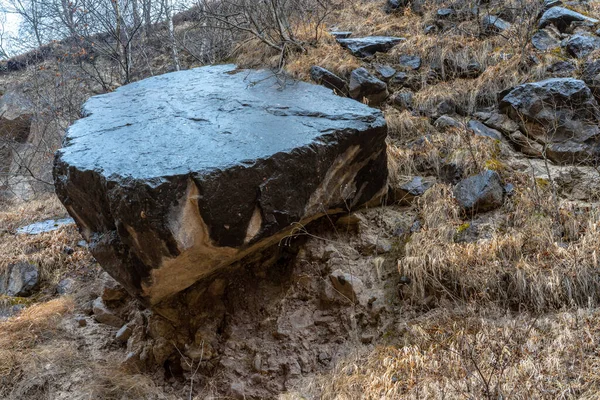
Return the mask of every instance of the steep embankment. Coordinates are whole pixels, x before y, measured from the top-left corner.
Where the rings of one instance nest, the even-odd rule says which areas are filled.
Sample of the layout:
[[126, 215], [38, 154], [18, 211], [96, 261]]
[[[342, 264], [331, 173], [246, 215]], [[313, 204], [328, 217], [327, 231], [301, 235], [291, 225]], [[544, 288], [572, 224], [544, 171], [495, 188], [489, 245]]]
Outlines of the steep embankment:
[[[597, 168], [598, 142], [598, 25], [600, 11], [596, 2], [515, 1], [511, 2], [382, 2], [350, 2], [328, 16], [328, 30], [353, 32], [349, 39], [375, 35], [404, 38], [373, 53], [324, 33], [323, 40], [286, 60], [287, 72], [304, 80], [312, 79], [382, 108], [390, 129], [388, 150], [391, 185], [387, 204], [312, 228], [294, 246], [295, 257], [266, 270], [258, 264], [239, 273], [237, 279], [206, 288], [210, 299], [200, 321], [208, 321], [193, 345], [170, 353], [182, 352], [177, 364], [171, 357], [157, 370], [140, 371], [136, 352], [146, 360], [162, 359], [170, 345], [159, 339], [173, 334], [164, 318], [147, 313], [102, 275], [70, 226], [27, 240], [13, 234], [37, 210], [10, 208], [2, 217], [1, 243], [8, 245], [13, 259], [37, 263], [43, 272], [41, 295], [20, 317], [0, 324], [0, 336], [9, 338], [13, 348], [3, 347], [0, 394], [9, 398], [150, 398], [275, 397], [282, 392], [284, 398], [596, 398], [600, 390], [596, 374], [599, 350], [596, 335], [600, 281], [598, 273], [598, 201], [600, 178]], [[251, 42], [239, 57], [241, 62], [256, 64], [280, 57]], [[76, 283], [69, 296], [52, 300], [59, 281], [69, 275]], [[68, 351], [66, 344], [78, 343], [80, 352]], [[108, 308], [91, 303], [100, 295]], [[22, 334], [25, 324], [35, 336]], [[118, 329], [126, 320], [130, 330]], [[43, 264], [54, 256], [60, 262]], [[62, 252], [65, 244], [76, 252]]]

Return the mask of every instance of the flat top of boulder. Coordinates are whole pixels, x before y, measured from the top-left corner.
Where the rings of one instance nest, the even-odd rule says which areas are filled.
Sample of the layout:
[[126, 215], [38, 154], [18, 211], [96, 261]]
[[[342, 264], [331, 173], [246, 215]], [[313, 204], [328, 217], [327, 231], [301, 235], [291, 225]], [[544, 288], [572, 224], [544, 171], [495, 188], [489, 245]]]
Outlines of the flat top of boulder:
[[162, 75], [124, 86], [112, 93], [93, 97], [84, 105], [84, 118], [76, 122], [67, 132], [64, 148], [57, 155], [63, 162], [82, 170], [94, 170], [109, 178], [112, 174], [138, 179], [149, 179], [193, 172], [216, 170], [250, 163], [279, 153], [326, 141], [329, 133], [345, 129], [362, 130], [386, 124], [381, 112], [353, 100], [334, 95], [331, 90], [304, 82], [288, 81], [284, 88], [270, 71], [237, 70], [235, 65], [221, 65], [200, 68]]

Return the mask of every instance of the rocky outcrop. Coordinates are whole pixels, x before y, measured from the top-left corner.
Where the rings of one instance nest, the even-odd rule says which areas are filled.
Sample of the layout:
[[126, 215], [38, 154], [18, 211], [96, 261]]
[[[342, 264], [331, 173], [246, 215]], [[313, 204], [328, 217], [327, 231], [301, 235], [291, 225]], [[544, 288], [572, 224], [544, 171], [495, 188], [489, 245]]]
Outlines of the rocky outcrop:
[[600, 130], [598, 126], [600, 119], [600, 112], [596, 101], [590, 89], [583, 81], [570, 78], [553, 78], [538, 82], [523, 84], [513, 89], [500, 100], [500, 110], [520, 125], [522, 132], [532, 139], [547, 147], [546, 153], [551, 160], [561, 163], [581, 163], [592, 164], [597, 160], [599, 149]]
[[301, 82], [289, 83], [282, 88], [268, 71], [241, 71], [230, 65], [200, 68], [156, 77], [125, 86], [112, 93], [91, 98], [84, 107], [84, 117], [68, 130], [64, 148], [57, 153], [54, 170], [56, 191], [89, 243], [91, 252], [104, 268], [131, 293], [149, 304], [156, 304], [201, 280], [207, 279], [233, 263], [278, 243], [294, 229], [327, 213], [338, 213], [359, 207], [386, 193], [387, 169], [385, 138], [388, 131], [381, 112], [349, 99], [336, 96], [325, 88]]
[[373, 37], [353, 38], [339, 39], [337, 40], [339, 44], [346, 48], [356, 56], [361, 58], [374, 56], [373, 55], [378, 52], [384, 53], [388, 51], [398, 44], [405, 40], [404, 38], [383, 36], [371, 36]]
[[558, 28], [560, 32], [564, 32], [568, 30], [572, 22], [587, 22], [593, 24], [598, 23], [598, 20], [584, 15], [566, 8], [557, 6], [550, 8], [544, 12], [539, 21], [538, 26], [540, 29], [552, 24]]

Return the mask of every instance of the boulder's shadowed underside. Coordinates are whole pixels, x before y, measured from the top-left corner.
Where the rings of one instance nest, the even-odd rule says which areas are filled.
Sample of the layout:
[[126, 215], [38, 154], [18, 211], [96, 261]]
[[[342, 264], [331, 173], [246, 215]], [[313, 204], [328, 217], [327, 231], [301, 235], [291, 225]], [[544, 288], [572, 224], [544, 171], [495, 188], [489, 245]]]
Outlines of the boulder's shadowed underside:
[[287, 82], [284, 87], [270, 72], [238, 70], [232, 65], [201, 68], [159, 76], [125, 86], [112, 93], [91, 98], [84, 106], [84, 118], [76, 122], [68, 131], [63, 149], [57, 152], [54, 171], [56, 191], [89, 243], [91, 251], [103, 267], [132, 293], [150, 304], [155, 304], [253, 252], [278, 243], [298, 223], [306, 223], [327, 213], [347, 211], [367, 203], [386, 191], [387, 172], [385, 142], [387, 128], [381, 112], [355, 101], [337, 96], [326, 88], [301, 82]]

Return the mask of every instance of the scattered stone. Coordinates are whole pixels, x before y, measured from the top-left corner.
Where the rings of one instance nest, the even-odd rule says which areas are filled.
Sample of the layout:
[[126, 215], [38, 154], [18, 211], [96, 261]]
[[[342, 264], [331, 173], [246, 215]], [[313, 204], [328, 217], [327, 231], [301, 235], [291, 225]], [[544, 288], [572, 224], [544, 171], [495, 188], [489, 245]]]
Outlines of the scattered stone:
[[364, 288], [363, 282], [358, 278], [350, 274], [344, 272], [340, 270], [336, 270], [329, 275], [330, 280], [334, 289], [341, 295], [353, 303], [357, 302], [360, 295]]
[[509, 196], [509, 197], [514, 195], [515, 189], [514, 185], [511, 183], [507, 183], [504, 187], [504, 191], [507, 196]]
[[124, 321], [107, 308], [100, 296], [93, 302], [92, 308], [95, 320], [100, 323], [108, 325], [116, 328], [120, 328], [124, 325]]
[[550, 8], [544, 12], [538, 24], [538, 28], [541, 29], [552, 23], [561, 33], [565, 33], [572, 22], [581, 22], [586, 21], [594, 24], [599, 22], [597, 19], [591, 18], [579, 13], [563, 7], [556, 6]]
[[281, 87], [270, 71], [238, 71], [234, 65], [219, 65], [188, 70], [155, 77], [124, 86], [109, 94], [93, 97], [84, 106], [84, 117], [69, 128], [63, 149], [57, 153], [54, 172], [56, 192], [78, 223], [95, 259], [131, 293], [147, 304], [154, 305], [237, 261], [241, 257], [277, 245], [299, 223], [312, 221], [326, 210], [358, 208], [385, 194], [387, 189], [386, 124], [381, 112], [353, 100], [337, 96], [321, 86], [298, 82]]
[[385, 10], [386, 13], [392, 13], [407, 6], [409, 1], [407, 0], [387, 0]]
[[401, 185], [397, 188], [391, 188], [392, 190], [391, 196], [393, 201], [403, 204], [410, 204], [417, 197], [421, 196], [435, 184], [435, 180], [431, 179], [425, 179], [419, 176], [415, 176], [412, 180]]
[[542, 81], [520, 85], [513, 89], [500, 100], [500, 110], [522, 126], [522, 130], [535, 141], [546, 145], [547, 149], [546, 154], [553, 161], [564, 164], [575, 163], [590, 164], [595, 162], [598, 155], [598, 147], [600, 114], [597, 103], [590, 90], [583, 81], [570, 78], [553, 78]]
[[490, 127], [505, 134], [509, 134], [519, 130], [519, 124], [508, 117], [507, 115], [496, 112], [492, 112], [484, 119], [485, 125]]
[[347, 85], [346, 81], [328, 70], [319, 66], [313, 66], [310, 70], [310, 74], [311, 78], [315, 83], [320, 84], [328, 88], [336, 91], [341, 94], [347, 94]]
[[426, 35], [433, 34], [437, 31], [437, 27], [434, 25], [429, 25], [424, 28], [424, 34]]
[[482, 136], [491, 138], [495, 140], [501, 140], [501, 133], [494, 129], [490, 128], [484, 124], [476, 120], [472, 119], [467, 124], [468, 129], [478, 136]]
[[437, 18], [441, 20], [447, 20], [456, 17], [456, 11], [450, 8], [441, 8], [443, 9], [439, 9], [436, 13]]
[[458, 129], [464, 128], [463, 127], [463, 126], [460, 122], [453, 118], [447, 115], [441, 115], [434, 123], [434, 127], [443, 132], [451, 128]]
[[394, 97], [393, 101], [394, 105], [398, 106], [400, 110], [407, 110], [412, 109], [414, 96], [413, 92], [407, 91], [402, 91], [397, 93]]
[[495, 171], [487, 170], [477, 175], [472, 176], [459, 182], [454, 190], [454, 196], [463, 210], [467, 212], [486, 212], [498, 208], [503, 204], [504, 190], [500, 177]]
[[336, 39], [344, 39], [349, 38], [352, 34], [352, 32], [348, 31], [332, 31], [328, 33], [330, 34]]
[[544, 0], [543, 5], [543, 7], [544, 11], [549, 9], [553, 7], [559, 6], [563, 4], [561, 0]]
[[75, 321], [76, 321], [79, 327], [83, 327], [87, 326], [87, 321], [85, 317], [81, 316], [77, 316], [76, 318], [75, 316]]
[[399, 65], [403, 68], [407, 70], [417, 70], [421, 67], [422, 61], [421, 57], [414, 55], [401, 55], [399, 58]]
[[529, 138], [519, 131], [508, 134], [509, 139], [513, 142], [519, 151], [524, 154], [529, 156], [539, 158], [543, 157], [543, 146], [532, 139]]
[[101, 296], [103, 301], [107, 303], [120, 301], [125, 299], [128, 295], [128, 294], [124, 287], [111, 277], [105, 273], [103, 279], [102, 295]]
[[375, 337], [371, 334], [362, 334], [360, 338], [362, 344], [368, 344], [372, 343]]
[[597, 49], [600, 48], [600, 37], [595, 36], [587, 34], [575, 34], [570, 37], [567, 41], [565, 47], [568, 54], [578, 59], [584, 58]]
[[547, 72], [558, 77], [569, 77], [573, 76], [576, 69], [576, 65], [569, 61], [559, 61], [552, 64], [547, 68]]
[[33, 264], [24, 262], [20, 262], [13, 264], [9, 264], [0, 274], [0, 294], [16, 297], [27, 297], [33, 294], [39, 287], [39, 275], [37, 266]]
[[551, 51], [555, 49], [560, 48], [560, 40], [552, 35], [546, 30], [538, 30], [532, 37], [532, 45], [537, 49], [541, 51]]
[[504, 20], [497, 16], [490, 15], [483, 17], [482, 24], [482, 28], [485, 33], [500, 33], [510, 29], [511, 25], [510, 23]]
[[374, 67], [377, 72], [384, 80], [388, 80], [393, 77], [396, 73], [395, 69], [387, 65], [375, 64]]
[[405, 72], [398, 72], [398, 73], [394, 75], [393, 79], [391, 80], [391, 84], [399, 86], [403, 86], [407, 84], [409, 77]]
[[360, 101], [365, 97], [371, 105], [377, 105], [383, 102], [388, 96], [387, 85], [368, 72], [366, 68], [362, 67], [353, 71], [351, 75], [349, 88], [350, 96], [355, 99]]
[[77, 242], [77, 245], [78, 247], [87, 248], [89, 247], [86, 241], [85, 240], [81, 240]]
[[371, 37], [338, 39], [338, 43], [352, 52], [355, 56], [363, 58], [370, 57], [378, 52], [385, 53], [401, 42], [406, 40], [403, 38], [398, 37], [376, 36]]
[[72, 255], [74, 253], [74, 249], [68, 246], [64, 246], [63, 249], [63, 253], [67, 255]]
[[129, 324], [125, 324], [118, 330], [115, 336], [116, 340], [122, 343], [125, 343], [131, 336], [133, 332], [133, 330]]
[[72, 218], [57, 219], [51, 219], [44, 221], [34, 223], [17, 229], [15, 233], [20, 234], [37, 235], [42, 233], [51, 232], [59, 229], [60, 227], [74, 224], [75, 222]]
[[70, 294], [73, 290], [75, 282], [74, 279], [70, 278], [65, 278], [61, 280], [60, 280], [56, 288], [56, 290], [57, 294], [62, 295]]

